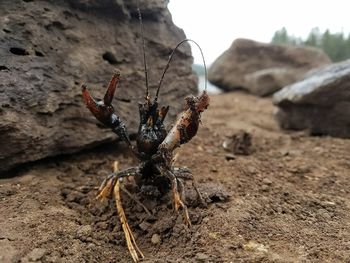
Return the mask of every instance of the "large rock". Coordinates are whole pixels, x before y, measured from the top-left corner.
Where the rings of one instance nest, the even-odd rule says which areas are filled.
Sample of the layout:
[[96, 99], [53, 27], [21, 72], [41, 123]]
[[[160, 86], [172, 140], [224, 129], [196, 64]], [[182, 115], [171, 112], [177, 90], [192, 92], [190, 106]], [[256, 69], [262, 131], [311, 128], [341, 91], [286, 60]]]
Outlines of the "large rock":
[[233, 42], [230, 48], [226, 51], [213, 63], [209, 69], [208, 75], [209, 81], [225, 91], [230, 91], [238, 88], [242, 88], [261, 96], [269, 95], [283, 87], [296, 81], [301, 79], [310, 69], [316, 68], [330, 63], [330, 60], [324, 52], [318, 49], [309, 47], [299, 47], [283, 45], [267, 44], [245, 39], [238, 39]]
[[[138, 16], [135, 1], [109, 0], [57, 0], [43, 1], [1, 0], [0, 5], [0, 99], [0, 172], [25, 162], [37, 160], [49, 156], [72, 152], [117, 138], [107, 129], [97, 128], [97, 122], [83, 104], [81, 97], [81, 85], [84, 81], [94, 95], [101, 98], [114, 71], [117, 67], [122, 72], [122, 79], [114, 101], [114, 106], [129, 128], [131, 134], [136, 132], [138, 121], [138, 107], [137, 102], [143, 98], [145, 89]], [[174, 25], [166, 5], [167, 1], [156, 0], [152, 1], [142, 1], [140, 5], [144, 20], [144, 33], [146, 41], [150, 83], [153, 94], [169, 55], [172, 50], [179, 41], [185, 38], [183, 31]], [[160, 103], [171, 106], [169, 120], [173, 120], [175, 116], [181, 109], [186, 95], [197, 91], [196, 79], [191, 70], [192, 59], [189, 45], [184, 45], [177, 53], [166, 76], [160, 98]]]
[[261, 96], [269, 95], [277, 91], [282, 87], [286, 86], [291, 83], [295, 82], [297, 75], [298, 77], [298, 73], [296, 70], [287, 68], [267, 68], [250, 73], [246, 74], [244, 78], [245, 84], [250, 93]]
[[304, 129], [309, 129], [312, 134], [321, 135], [329, 134], [333, 136], [350, 138], [350, 59], [343, 62], [330, 65], [320, 70], [311, 72], [305, 79], [301, 81], [286, 87], [274, 94], [273, 101], [279, 108], [276, 116], [282, 128], [299, 130]]

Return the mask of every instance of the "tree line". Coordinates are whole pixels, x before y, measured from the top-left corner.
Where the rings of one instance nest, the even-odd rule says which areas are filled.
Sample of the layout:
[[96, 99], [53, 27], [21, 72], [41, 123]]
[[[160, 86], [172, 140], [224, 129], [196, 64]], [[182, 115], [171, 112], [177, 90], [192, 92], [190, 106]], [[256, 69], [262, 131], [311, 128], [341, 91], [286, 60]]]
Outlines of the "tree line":
[[310, 32], [308, 36], [305, 41], [301, 37], [296, 37], [293, 35], [289, 35], [286, 28], [284, 27], [276, 32], [272, 38], [271, 43], [280, 44], [286, 44], [316, 47], [322, 49], [330, 58], [334, 62], [341, 61], [350, 58], [350, 34], [345, 36], [343, 32], [337, 33], [332, 33], [327, 29], [322, 33], [319, 28], [313, 28]]

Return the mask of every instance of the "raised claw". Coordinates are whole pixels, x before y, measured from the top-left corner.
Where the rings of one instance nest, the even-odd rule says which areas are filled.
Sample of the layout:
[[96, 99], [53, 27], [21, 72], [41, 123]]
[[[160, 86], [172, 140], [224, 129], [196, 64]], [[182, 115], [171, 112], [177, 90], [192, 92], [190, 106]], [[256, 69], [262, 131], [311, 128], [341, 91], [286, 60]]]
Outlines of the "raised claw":
[[116, 72], [109, 83], [103, 100], [96, 100], [92, 97], [87, 89], [86, 85], [82, 85], [82, 93], [84, 102], [88, 108], [95, 117], [98, 120], [106, 126], [111, 128], [121, 139], [127, 142], [131, 148], [131, 143], [124, 123], [120, 118], [120, 117], [115, 114], [115, 111], [111, 103], [113, 99], [116, 88], [120, 78], [120, 72]]
[[120, 74], [114, 74], [109, 84], [105, 95], [103, 101], [102, 100], [98, 101], [93, 98], [90, 94], [88, 90], [86, 85], [82, 85], [82, 91], [84, 103], [85, 103], [87, 107], [98, 120], [107, 126], [110, 126], [111, 119], [111, 115], [114, 113], [114, 109], [111, 103], [118, 83], [119, 82]]
[[206, 91], [203, 91], [201, 95], [197, 97], [192, 96], [186, 98], [186, 103], [184, 111], [180, 114], [175, 124], [169, 132], [161, 144], [159, 145], [158, 150], [163, 153], [168, 152], [170, 153], [174, 151], [174, 149], [178, 147], [182, 144], [189, 142], [197, 133], [200, 122], [201, 113], [209, 106], [210, 99]]

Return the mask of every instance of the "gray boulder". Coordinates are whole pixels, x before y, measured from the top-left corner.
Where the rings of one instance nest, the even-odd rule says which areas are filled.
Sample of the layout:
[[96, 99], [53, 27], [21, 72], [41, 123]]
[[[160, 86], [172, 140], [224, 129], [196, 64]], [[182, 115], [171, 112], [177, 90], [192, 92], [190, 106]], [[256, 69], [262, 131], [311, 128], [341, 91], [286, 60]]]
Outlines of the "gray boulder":
[[278, 110], [276, 114], [277, 119], [281, 127], [285, 129], [294, 129], [296, 130], [309, 129], [312, 134], [321, 135], [330, 135], [340, 137], [350, 138], [350, 59], [343, 62], [333, 64], [316, 71], [313, 71], [309, 74], [301, 81], [286, 87], [274, 94], [273, 99], [274, 104], [278, 106]]
[[268, 69], [259, 70], [245, 75], [244, 80], [246, 82], [247, 90], [251, 93], [260, 96], [266, 96], [271, 94], [277, 91], [283, 87], [287, 85], [296, 81], [297, 76], [299, 76], [299, 72], [295, 69], [281, 68], [266, 68]]
[[240, 88], [246, 89], [252, 93], [261, 96], [269, 95], [285, 86], [303, 78], [304, 74], [310, 70], [330, 63], [331, 62], [327, 55], [322, 51], [318, 49], [309, 47], [299, 47], [284, 45], [267, 44], [245, 39], [238, 39], [233, 42], [230, 48], [221, 55], [210, 67], [208, 73], [209, 81], [224, 91], [231, 91]]
[[[81, 97], [81, 84], [86, 83], [93, 96], [101, 98], [115, 69], [121, 70], [122, 78], [113, 103], [117, 112], [126, 123], [131, 134], [136, 132], [139, 119], [137, 103], [144, 97], [145, 85], [142, 60], [141, 43], [136, 5], [136, 1], [110, 0], [60, 0], [38, 1], [4, 0], [0, 2], [0, 100], [0, 172], [12, 168], [19, 164], [55, 155], [73, 152], [115, 139], [116, 135], [106, 129], [97, 126], [97, 122], [83, 104]], [[144, 32], [147, 49], [151, 93], [153, 94], [169, 55], [177, 43], [185, 38], [184, 32], [173, 24], [170, 14], [166, 6], [166, 1], [155, 0], [151, 1], [139, 1], [144, 23]], [[186, 95], [197, 91], [197, 80], [191, 69], [192, 59], [189, 45], [184, 45], [177, 53], [166, 76], [160, 96], [160, 103], [171, 107], [167, 120], [172, 121], [181, 109]]]

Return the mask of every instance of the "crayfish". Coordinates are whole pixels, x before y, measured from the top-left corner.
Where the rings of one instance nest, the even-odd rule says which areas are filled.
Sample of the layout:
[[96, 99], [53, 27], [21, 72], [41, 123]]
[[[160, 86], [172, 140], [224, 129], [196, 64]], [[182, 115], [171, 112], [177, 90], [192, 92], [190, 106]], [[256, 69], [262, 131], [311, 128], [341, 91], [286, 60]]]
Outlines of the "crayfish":
[[[147, 76], [147, 71], [144, 40], [142, 35], [143, 43], [144, 67], [146, 82], [146, 89], [144, 102], [139, 104], [139, 113], [140, 121], [138, 131], [136, 138], [136, 146], [133, 145], [129, 137], [126, 126], [119, 116], [116, 114], [112, 104], [113, 97], [120, 80], [120, 72], [115, 73], [109, 83], [103, 100], [98, 100], [93, 98], [88, 91], [86, 85], [82, 85], [82, 91], [83, 99], [87, 107], [96, 118], [104, 125], [111, 128], [113, 132], [117, 134], [121, 140], [124, 140], [139, 161], [138, 167], [132, 167], [119, 171], [116, 164], [113, 172], [101, 184], [97, 198], [102, 199], [106, 198], [114, 194], [115, 198], [118, 215], [125, 235], [128, 248], [135, 263], [145, 256], [138, 247], [132, 232], [127, 222], [126, 216], [123, 209], [121, 201], [120, 191], [127, 191], [123, 186], [123, 178], [128, 177], [133, 177], [137, 185], [140, 189], [146, 186], [156, 187], [162, 193], [172, 191], [173, 201], [175, 212], [182, 208], [185, 224], [189, 226], [191, 225], [187, 207], [185, 201], [185, 195], [184, 180], [191, 180], [193, 186], [197, 193], [198, 198], [203, 201], [201, 195], [196, 186], [191, 172], [185, 168], [177, 168], [173, 166], [174, 150], [183, 144], [187, 143], [196, 135], [201, 119], [201, 113], [209, 106], [209, 97], [205, 89], [200, 96], [190, 96], [185, 99], [185, 106], [170, 131], [166, 130], [164, 123], [169, 107], [159, 106], [158, 97], [162, 81], [176, 49], [184, 42], [191, 41], [197, 45], [200, 49], [205, 66], [204, 56], [198, 44], [192, 40], [186, 39], [180, 42], [172, 52], [163, 73], [154, 99], [152, 100], [149, 92]], [[138, 8], [142, 32], [142, 20], [140, 11]]]

